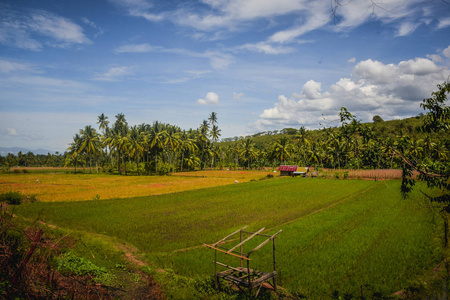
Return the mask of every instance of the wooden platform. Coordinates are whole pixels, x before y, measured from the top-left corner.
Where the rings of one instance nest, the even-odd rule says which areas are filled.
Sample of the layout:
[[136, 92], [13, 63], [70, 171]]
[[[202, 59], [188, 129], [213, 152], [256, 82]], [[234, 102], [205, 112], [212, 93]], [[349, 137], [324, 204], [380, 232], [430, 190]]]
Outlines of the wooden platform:
[[247, 268], [241, 267], [229, 269], [222, 272], [218, 272], [217, 275], [219, 277], [234, 283], [239, 286], [250, 287], [252, 288], [261, 286], [262, 284], [271, 279], [276, 277], [276, 271], [269, 273], [267, 273], [250, 269], [250, 277]]

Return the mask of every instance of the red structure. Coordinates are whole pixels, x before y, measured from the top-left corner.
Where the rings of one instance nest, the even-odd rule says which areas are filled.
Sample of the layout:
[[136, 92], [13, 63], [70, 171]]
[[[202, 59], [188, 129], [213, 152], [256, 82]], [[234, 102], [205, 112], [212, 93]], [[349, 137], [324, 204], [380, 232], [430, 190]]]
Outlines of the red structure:
[[297, 166], [281, 165], [283, 166], [279, 166], [278, 170], [280, 171], [280, 176], [303, 176], [308, 172], [308, 168], [300, 168]]

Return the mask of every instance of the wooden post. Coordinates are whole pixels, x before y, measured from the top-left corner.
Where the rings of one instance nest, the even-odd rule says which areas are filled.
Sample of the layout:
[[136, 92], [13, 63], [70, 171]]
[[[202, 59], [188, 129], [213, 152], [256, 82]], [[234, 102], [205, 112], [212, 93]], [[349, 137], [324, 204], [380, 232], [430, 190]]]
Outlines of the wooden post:
[[[273, 262], [274, 272], [276, 273], [276, 250], [275, 241], [276, 237], [274, 237], [273, 240]], [[273, 277], [273, 282], [275, 294], [277, 291], [277, 282], [276, 280], [277, 274], [275, 274], [274, 279]]]
[[217, 250], [215, 250], [215, 259], [214, 263], [215, 267], [215, 287], [217, 291], [218, 289], [218, 283], [217, 268]]
[[[240, 243], [242, 243], [242, 228], [240, 231]], [[241, 244], [240, 249], [240, 254], [241, 256], [243, 255], [242, 250], [243, 252], [243, 247]], [[243, 259], [241, 258], [240, 263], [240, 267], [242, 267]]]
[[251, 298], [252, 292], [252, 283], [250, 269], [250, 262], [251, 261], [247, 260], [247, 272], [248, 276], [249, 288], [249, 292]]

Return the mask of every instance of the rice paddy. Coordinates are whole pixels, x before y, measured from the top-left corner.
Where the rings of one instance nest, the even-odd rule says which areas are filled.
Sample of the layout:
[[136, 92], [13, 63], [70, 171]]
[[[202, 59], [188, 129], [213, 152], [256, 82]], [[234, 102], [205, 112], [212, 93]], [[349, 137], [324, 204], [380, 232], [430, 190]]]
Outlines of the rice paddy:
[[[292, 292], [312, 299], [330, 298], [334, 291], [355, 296], [359, 295], [362, 287], [368, 292], [389, 295], [410, 286], [432, 271], [444, 257], [442, 223], [436, 211], [427, 205], [418, 189], [426, 187], [420, 185], [409, 199], [401, 199], [399, 191], [400, 181], [336, 180], [317, 178], [278, 178], [264, 180], [270, 172], [206, 171], [162, 177], [145, 177], [90, 175], [54, 175], [57, 177], [40, 177], [41, 185], [49, 184], [48, 190], [42, 190], [29, 174], [1, 177], [0, 191], [13, 187], [23, 188], [22, 193], [50, 192], [51, 196], [35, 203], [27, 203], [14, 208], [14, 213], [29, 218], [37, 218], [49, 224], [89, 234], [100, 234], [136, 247], [152, 267], [173, 270], [176, 274], [190, 277], [213, 274], [213, 252], [201, 245], [214, 242], [247, 224], [252, 231], [264, 227], [269, 235], [283, 229], [277, 240], [278, 284]], [[271, 246], [256, 252], [253, 258], [255, 269], [271, 270]], [[94, 194], [100, 194], [100, 200], [91, 200]], [[225, 257], [225, 262], [233, 263], [232, 259]], [[92, 195], [89, 186], [95, 187]]]

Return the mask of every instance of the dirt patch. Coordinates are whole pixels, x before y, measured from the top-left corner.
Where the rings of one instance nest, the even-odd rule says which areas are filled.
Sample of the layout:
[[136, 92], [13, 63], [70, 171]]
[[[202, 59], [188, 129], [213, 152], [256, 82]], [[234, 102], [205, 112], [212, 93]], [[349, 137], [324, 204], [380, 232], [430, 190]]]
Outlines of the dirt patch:
[[137, 249], [130, 245], [118, 244], [117, 243], [116, 248], [124, 252], [125, 254], [126, 259], [134, 265], [140, 267], [146, 266], [147, 264], [138, 258], [137, 257], [135, 254], [137, 251]]

